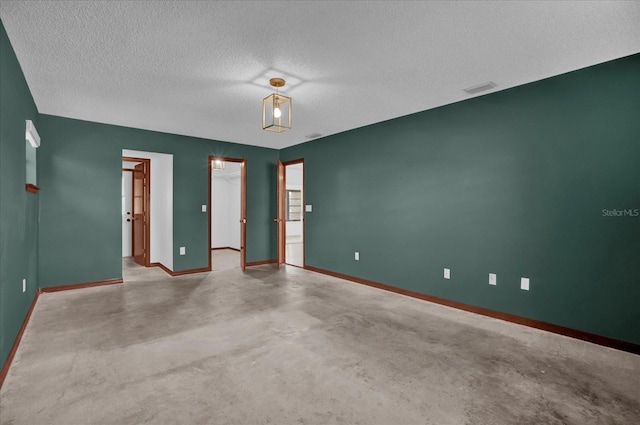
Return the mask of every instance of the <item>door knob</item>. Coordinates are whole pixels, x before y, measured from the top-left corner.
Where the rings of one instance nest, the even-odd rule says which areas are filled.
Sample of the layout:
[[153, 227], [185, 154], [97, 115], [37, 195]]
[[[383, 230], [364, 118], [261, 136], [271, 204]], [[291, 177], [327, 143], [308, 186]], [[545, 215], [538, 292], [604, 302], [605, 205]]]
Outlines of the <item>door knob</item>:
[[241, 218], [240, 223], [246, 224], [247, 223], [247, 219], [245, 218], [246, 219], [242, 219]]
[[131, 218], [130, 220], [129, 218], [125, 221], [130, 222], [131, 222]]
[[274, 222], [278, 222], [278, 218], [274, 218], [273, 220]]

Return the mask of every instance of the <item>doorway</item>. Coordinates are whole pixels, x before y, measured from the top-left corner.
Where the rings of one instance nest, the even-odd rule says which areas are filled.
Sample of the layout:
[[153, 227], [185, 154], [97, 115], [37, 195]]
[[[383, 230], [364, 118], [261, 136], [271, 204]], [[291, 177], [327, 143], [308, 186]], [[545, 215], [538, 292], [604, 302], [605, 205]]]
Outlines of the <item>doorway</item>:
[[[122, 149], [122, 245], [123, 269], [158, 266], [169, 273], [173, 268], [173, 155], [163, 153]], [[135, 248], [134, 241], [134, 208], [140, 208], [140, 202], [143, 206], [144, 212], [142, 219], [144, 235], [137, 235]], [[145, 193], [143, 198], [136, 197], [138, 205], [134, 205], [134, 175], [146, 174], [141, 183]], [[134, 250], [138, 250], [142, 245], [144, 249], [144, 259], [138, 254], [138, 262], [134, 261]], [[146, 170], [139, 166], [146, 163]]]
[[209, 270], [216, 271], [240, 267], [244, 271], [246, 267], [246, 227], [247, 223], [246, 202], [246, 159], [209, 156], [209, 201], [208, 205], [209, 233], [208, 237], [210, 250], [209, 261]]
[[123, 256], [132, 257], [136, 264], [147, 267], [150, 265], [149, 255], [150, 251], [150, 216], [149, 212], [150, 186], [150, 160], [142, 158], [123, 157], [122, 198], [123, 242]]
[[286, 264], [304, 268], [305, 264], [305, 238], [304, 215], [305, 211], [304, 202], [304, 159], [299, 159], [278, 164], [278, 216], [277, 220], [278, 224], [278, 265]]

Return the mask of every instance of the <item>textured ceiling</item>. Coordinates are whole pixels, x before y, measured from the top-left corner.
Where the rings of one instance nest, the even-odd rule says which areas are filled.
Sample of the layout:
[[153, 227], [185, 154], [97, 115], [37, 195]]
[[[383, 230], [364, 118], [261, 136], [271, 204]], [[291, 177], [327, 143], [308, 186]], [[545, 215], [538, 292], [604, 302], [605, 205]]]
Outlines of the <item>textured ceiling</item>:
[[[492, 80], [500, 90], [640, 52], [640, 2], [606, 1], [438, 2], [364, 1], [299, 2], [93, 1], [62, 2], [0, 1], [0, 15], [41, 113], [280, 149], [309, 140], [305, 136], [314, 133], [327, 135], [470, 98], [462, 89]], [[280, 135], [261, 130], [261, 100], [271, 92], [267, 79], [282, 75], [288, 82], [282, 93], [293, 97], [293, 129]]]

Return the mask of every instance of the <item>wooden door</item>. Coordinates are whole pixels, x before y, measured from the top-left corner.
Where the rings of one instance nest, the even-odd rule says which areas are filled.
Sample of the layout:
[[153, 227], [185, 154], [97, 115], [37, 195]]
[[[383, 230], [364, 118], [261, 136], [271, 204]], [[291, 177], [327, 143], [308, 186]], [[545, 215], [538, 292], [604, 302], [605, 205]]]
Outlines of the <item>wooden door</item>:
[[123, 220], [122, 225], [122, 257], [132, 257], [132, 208], [133, 204], [132, 199], [133, 177], [133, 169], [129, 169], [123, 168], [122, 173], [123, 182], [122, 195], [123, 212], [122, 216]]
[[246, 168], [246, 159], [243, 159], [241, 165], [241, 203], [240, 236], [241, 250], [240, 255], [241, 267], [244, 272], [246, 269], [246, 239], [247, 217], [247, 213], [246, 194], [247, 190], [246, 185], [247, 185], [246, 180], [247, 175]]
[[277, 260], [278, 268], [280, 268], [285, 261], [285, 227], [286, 223], [285, 218], [285, 168], [282, 162], [278, 160], [277, 171], [277, 216], [274, 220], [277, 224]]
[[147, 243], [147, 226], [146, 213], [148, 209], [146, 195], [146, 162], [134, 166], [133, 177], [133, 187], [132, 194], [133, 210], [132, 233], [132, 253], [135, 262], [143, 266], [147, 266], [147, 254], [148, 250]]

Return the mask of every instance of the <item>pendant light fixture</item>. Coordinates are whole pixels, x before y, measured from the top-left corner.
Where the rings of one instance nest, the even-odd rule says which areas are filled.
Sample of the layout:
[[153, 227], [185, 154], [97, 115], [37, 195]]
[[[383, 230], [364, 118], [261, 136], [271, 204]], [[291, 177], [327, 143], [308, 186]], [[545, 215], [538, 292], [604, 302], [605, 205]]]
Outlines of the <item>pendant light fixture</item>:
[[269, 80], [270, 85], [276, 88], [276, 93], [273, 93], [263, 99], [262, 118], [262, 126], [263, 130], [271, 131], [280, 133], [285, 131], [291, 129], [292, 98], [279, 94], [278, 89], [285, 85], [285, 80], [281, 78], [273, 78]]

